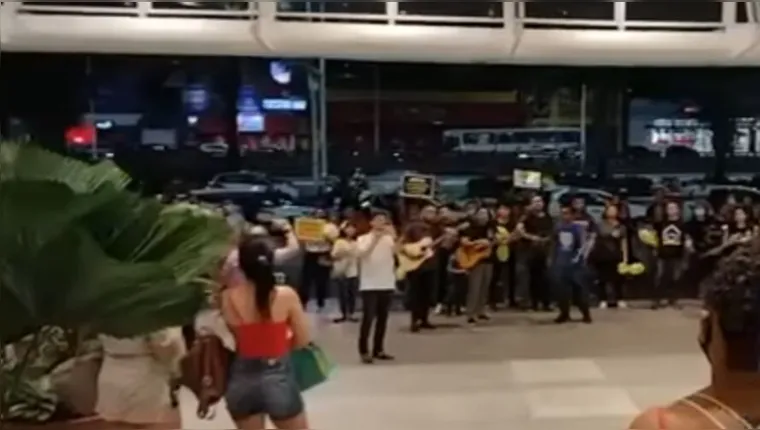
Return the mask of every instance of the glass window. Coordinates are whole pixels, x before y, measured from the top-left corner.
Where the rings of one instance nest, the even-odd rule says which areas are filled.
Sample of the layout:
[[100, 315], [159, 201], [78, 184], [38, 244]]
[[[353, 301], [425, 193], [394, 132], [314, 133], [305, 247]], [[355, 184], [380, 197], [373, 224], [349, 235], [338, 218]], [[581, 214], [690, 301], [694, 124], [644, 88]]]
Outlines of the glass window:
[[495, 1], [446, 2], [438, 2], [418, 1], [400, 1], [398, 7], [399, 13], [410, 15], [437, 16], [472, 17], [503, 17], [503, 3]]
[[691, 1], [685, 8], [685, 3], [681, 2], [665, 2], [657, 0], [639, 0], [634, 2], [625, 2], [626, 8], [626, 19], [630, 21], [650, 21], [673, 22], [720, 22], [722, 15], [722, 2], [714, 1]]
[[188, 10], [225, 10], [238, 11], [247, 10], [250, 2], [211, 2], [207, 1], [205, 2], [152, 2], [152, 7], [156, 9]]
[[493, 133], [482, 131], [468, 131], [463, 133], [463, 143], [466, 145], [474, 145], [478, 146], [483, 145], [491, 145], [495, 143], [495, 136]]
[[76, 2], [70, 2], [51, 0], [46, 1], [42, 0], [40, 1], [23, 1], [22, 5], [39, 6], [46, 6], [75, 7], [112, 7], [117, 8], [134, 7], [136, 2], [119, 2], [97, 1], [92, 1], [88, 2], [84, 1]]
[[540, 0], [523, 2], [526, 18], [561, 19], [596, 20], [611, 20], [614, 16], [614, 2], [604, 1], [570, 2], [560, 2]]
[[499, 144], [510, 144], [519, 143], [515, 136], [516, 136], [515, 133], [509, 132], [499, 132], [496, 137], [498, 145]]
[[368, 1], [364, 2], [347, 2], [325, 1], [320, 2], [316, 1], [278, 1], [278, 10], [285, 12], [303, 12], [301, 13], [314, 12], [344, 14], [350, 13], [357, 14], [386, 14], [386, 6], [385, 2]]

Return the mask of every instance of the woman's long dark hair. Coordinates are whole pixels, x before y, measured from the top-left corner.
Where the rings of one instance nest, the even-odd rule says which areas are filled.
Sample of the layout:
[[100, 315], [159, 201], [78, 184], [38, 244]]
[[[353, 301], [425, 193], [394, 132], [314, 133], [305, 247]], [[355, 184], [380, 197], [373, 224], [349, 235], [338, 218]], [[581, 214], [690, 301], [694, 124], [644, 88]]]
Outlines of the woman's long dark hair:
[[271, 246], [264, 238], [258, 237], [244, 237], [239, 246], [239, 268], [248, 280], [253, 286], [254, 293], [256, 301], [256, 306], [263, 319], [267, 320], [271, 318], [270, 300], [271, 294], [275, 287], [274, 265], [274, 254]]

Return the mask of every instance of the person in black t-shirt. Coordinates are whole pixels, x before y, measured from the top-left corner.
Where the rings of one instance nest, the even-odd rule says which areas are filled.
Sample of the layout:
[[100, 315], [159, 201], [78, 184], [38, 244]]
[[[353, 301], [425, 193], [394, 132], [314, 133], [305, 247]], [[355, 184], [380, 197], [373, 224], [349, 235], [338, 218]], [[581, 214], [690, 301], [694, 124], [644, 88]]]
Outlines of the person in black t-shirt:
[[497, 242], [494, 245], [494, 250], [492, 255], [493, 265], [493, 272], [489, 292], [489, 306], [494, 310], [508, 299], [510, 304], [514, 301], [514, 293], [510, 294], [514, 287], [509, 282], [510, 272], [509, 235], [514, 229], [510, 207], [504, 204], [500, 204], [495, 213], [494, 225]]
[[618, 271], [618, 265], [622, 262], [628, 263], [628, 237], [627, 228], [620, 218], [618, 206], [611, 204], [605, 207], [590, 252], [589, 261], [594, 267], [598, 280], [598, 296], [600, 308], [614, 307], [627, 308], [623, 295], [623, 290], [625, 279]]
[[747, 208], [743, 206], [735, 206], [732, 210], [731, 219], [722, 226], [723, 236], [722, 240], [724, 244], [730, 241], [741, 239], [743, 237], [751, 237], [755, 232], [755, 226], [751, 224], [749, 213]]
[[[473, 324], [480, 320], [488, 320], [489, 318], [485, 313], [485, 307], [487, 303], [489, 289], [493, 268], [492, 260], [487, 257], [478, 262], [475, 266], [470, 268], [468, 274], [468, 287], [466, 309], [469, 324]], [[485, 246], [491, 246], [495, 236], [488, 209], [480, 208], [474, 213], [469, 224], [460, 235], [461, 246], [476, 246], [481, 244]]]
[[516, 227], [516, 233], [519, 238], [518, 247], [518, 260], [516, 264], [516, 275], [517, 289], [516, 293], [521, 307], [526, 308], [526, 301], [529, 297], [531, 307], [535, 310], [542, 309], [546, 311], [551, 310], [551, 301], [546, 273], [547, 273], [548, 245], [554, 231], [554, 224], [550, 216], [546, 213], [543, 198], [535, 195], [531, 200], [524, 216]]
[[657, 266], [655, 288], [653, 298], [652, 309], [658, 309], [661, 305], [663, 300], [667, 299], [669, 306], [676, 307], [678, 294], [677, 288], [685, 268], [685, 262], [689, 252], [693, 247], [692, 241], [687, 232], [685, 223], [682, 218], [681, 209], [678, 203], [671, 201], [665, 204], [663, 221], [654, 224], [658, 240], [658, 245], [656, 250]]
[[595, 222], [587, 210], [585, 200], [581, 196], [577, 196], [572, 199], [571, 205], [575, 215], [575, 223], [582, 226], [585, 232], [586, 238], [589, 238], [595, 232], [596, 228]]

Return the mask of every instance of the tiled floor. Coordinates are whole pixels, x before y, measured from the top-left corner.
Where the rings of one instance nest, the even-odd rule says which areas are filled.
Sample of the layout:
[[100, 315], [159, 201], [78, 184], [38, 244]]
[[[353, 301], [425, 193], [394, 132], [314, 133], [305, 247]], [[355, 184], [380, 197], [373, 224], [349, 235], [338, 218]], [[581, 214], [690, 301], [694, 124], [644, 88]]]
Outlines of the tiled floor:
[[699, 387], [706, 382], [707, 366], [696, 346], [696, 310], [685, 311], [613, 310], [597, 311], [595, 324], [557, 326], [547, 323], [553, 316], [509, 313], [497, 313], [493, 321], [481, 327], [469, 328], [457, 320], [438, 319], [443, 326], [433, 332], [412, 335], [406, 327], [406, 314], [394, 315], [388, 337], [388, 351], [396, 355], [398, 360], [390, 364], [360, 365], [355, 353], [357, 325], [333, 325], [328, 316], [315, 316], [315, 328], [320, 344], [338, 361], [339, 367], [332, 380], [307, 394], [307, 405], [312, 428], [337, 430], [436, 429], [532, 429], [595, 430], [625, 429], [632, 416], [643, 408], [674, 399]]

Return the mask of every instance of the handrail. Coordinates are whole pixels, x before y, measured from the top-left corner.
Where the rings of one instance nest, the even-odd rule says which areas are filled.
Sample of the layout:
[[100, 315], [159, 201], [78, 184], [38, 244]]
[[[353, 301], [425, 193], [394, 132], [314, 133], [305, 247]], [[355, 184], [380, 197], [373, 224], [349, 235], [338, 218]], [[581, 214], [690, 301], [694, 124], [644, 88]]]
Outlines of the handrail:
[[109, 7], [97, 6], [71, 6], [52, 3], [48, 5], [31, 5], [18, 2], [17, 7], [18, 13], [49, 14], [66, 15], [64, 14], [98, 16], [131, 16], [135, 17], [166, 16], [176, 17], [180, 16], [195, 17], [249, 17], [254, 18], [258, 13], [258, 3], [248, 1], [246, 9], [236, 10], [202, 9], [184, 9], [156, 8], [152, 2], [137, 2], [133, 5], [113, 6]]
[[[721, 22], [694, 22], [672, 21], [637, 21], [627, 20], [622, 23], [623, 29], [628, 28], [681, 28], [698, 29], [703, 28], [708, 29], [723, 28], [727, 25]], [[562, 25], [571, 25], [581, 27], [608, 28], [620, 28], [621, 24], [613, 20], [568, 19], [523, 18], [517, 17], [516, 21], [523, 24]]]
[[390, 14], [350, 13], [308, 12], [277, 12], [275, 17], [279, 19], [284, 18], [306, 18], [316, 21], [324, 20], [335, 21], [354, 21], [388, 23], [420, 22], [443, 23], [481, 23], [498, 24], [504, 21], [504, 17], [483, 17], [461, 16], [439, 16], [413, 15], [400, 13], [395, 14], [392, 18]]
[[23, 3], [18, 3], [17, 10], [18, 13], [50, 13], [61, 14], [90, 15], [124, 15], [139, 16], [138, 9], [136, 6], [113, 7], [83, 6], [49, 5], [27, 5]]
[[[586, 27], [597, 29], [613, 29], [624, 30], [628, 28], [665, 29], [707, 29], [724, 30], [730, 25], [736, 22], [736, 13], [729, 13], [722, 20], [713, 22], [655, 21], [639, 21], [608, 19], [597, 20], [587, 19], [561, 19], [525, 17], [524, 2], [511, 3], [504, 1], [503, 16], [494, 17], [480, 16], [441, 16], [397, 13], [398, 2], [386, 2], [386, 10], [383, 14], [361, 13], [334, 13], [314, 11], [283, 11], [267, 9], [264, 13], [257, 1], [247, 1], [247, 8], [240, 10], [197, 9], [172, 9], [156, 8], [153, 2], [136, 2], [132, 5], [107, 7], [97, 6], [70, 6], [53, 3], [42, 5], [31, 5], [16, 1], [14, 7], [18, 13], [102, 16], [159, 17], [171, 16], [178, 17], [230, 18], [234, 17], [254, 19], [261, 17], [276, 19], [307, 19], [313, 22], [325, 21], [336, 22], [358, 21], [373, 24], [400, 25], [411, 23], [454, 24], [462, 23], [506, 26], [510, 23], [521, 25], [536, 25]], [[751, 15], [750, 22], [757, 22], [755, 18], [760, 15], [760, 0], [753, 0], [747, 3]], [[726, 6], [723, 13], [732, 11], [732, 7]], [[4, 9], [11, 2], [5, 2]]]

